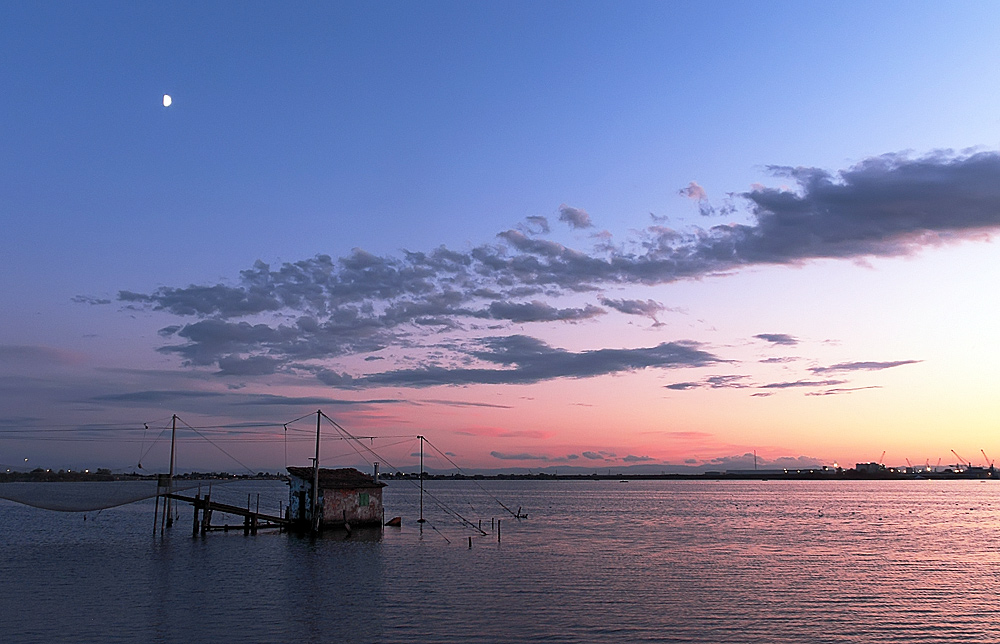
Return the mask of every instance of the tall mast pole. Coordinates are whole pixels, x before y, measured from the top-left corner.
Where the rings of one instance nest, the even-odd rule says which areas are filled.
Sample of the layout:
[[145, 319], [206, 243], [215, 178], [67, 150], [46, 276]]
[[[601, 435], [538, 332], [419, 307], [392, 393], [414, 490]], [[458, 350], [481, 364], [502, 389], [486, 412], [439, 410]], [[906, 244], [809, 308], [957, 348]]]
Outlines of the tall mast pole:
[[420, 518], [418, 519], [418, 523], [424, 523], [423, 512], [424, 479], [424, 466], [423, 462], [424, 454], [424, 437], [421, 435], [417, 437], [420, 439], [420, 470], [419, 474], [420, 484]]
[[312, 512], [313, 532], [318, 531], [320, 524], [318, 496], [319, 496], [319, 478], [320, 456], [320, 433], [322, 410], [317, 410], [316, 440], [314, 464], [314, 473], [312, 503]]
[[[177, 421], [177, 416], [175, 413], [172, 417], [171, 452], [170, 457], [168, 487], [168, 494], [172, 494], [172, 487], [174, 474], [175, 460], [176, 427]], [[171, 500], [168, 495], [165, 502], [166, 520], [167, 527], [172, 526], [173, 521], [173, 517], [171, 513]]]

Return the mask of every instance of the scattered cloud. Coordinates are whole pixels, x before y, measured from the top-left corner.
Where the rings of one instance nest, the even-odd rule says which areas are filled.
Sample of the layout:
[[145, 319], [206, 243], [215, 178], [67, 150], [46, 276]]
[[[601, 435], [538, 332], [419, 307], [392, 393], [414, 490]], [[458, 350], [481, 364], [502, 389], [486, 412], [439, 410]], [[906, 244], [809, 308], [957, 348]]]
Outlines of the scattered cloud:
[[480, 349], [468, 351], [468, 355], [490, 366], [476, 367], [457, 367], [433, 365], [377, 373], [349, 380], [331, 381], [327, 383], [335, 386], [356, 387], [393, 386], [422, 387], [443, 385], [498, 384], [528, 384], [560, 378], [586, 378], [604, 375], [632, 372], [648, 368], [671, 368], [704, 365], [719, 362], [718, 358], [690, 343], [663, 343], [657, 346], [632, 349], [601, 349], [579, 352], [572, 352], [552, 347], [542, 341], [526, 336], [517, 335], [482, 340]]
[[698, 184], [694, 181], [691, 181], [688, 186], [679, 190], [678, 193], [682, 196], [686, 197], [695, 201], [702, 201], [707, 200], [708, 197], [706, 191]]
[[653, 458], [648, 456], [638, 456], [629, 454], [621, 460], [626, 463], [633, 463], [648, 462], [657, 460]]
[[625, 314], [649, 317], [655, 322], [658, 322], [656, 315], [667, 309], [664, 305], [651, 299], [644, 300], [632, 299], [616, 299], [601, 297], [599, 300], [601, 304]]
[[814, 367], [809, 370], [816, 374], [833, 372], [856, 371], [874, 371], [887, 369], [910, 364], [916, 364], [922, 362], [921, 360], [902, 360], [898, 361], [878, 362], [870, 361], [841, 363], [826, 367]]
[[822, 387], [843, 384], [847, 381], [841, 380], [827, 380], [817, 381], [799, 380], [790, 382], [781, 382], [759, 385], [756, 387], [763, 389], [781, 389], [807, 387]]
[[72, 302], [76, 303], [94, 305], [107, 305], [112, 303], [112, 300], [104, 298], [100, 298], [84, 295], [78, 295], [71, 298]]
[[792, 346], [798, 344], [798, 340], [794, 337], [790, 335], [781, 333], [771, 334], [772, 333], [756, 334], [754, 337], [777, 345]]
[[[323, 255], [274, 267], [259, 261], [228, 283], [160, 287], [147, 293], [120, 290], [117, 299], [129, 308], [160, 311], [183, 319], [160, 330], [168, 343], [159, 349], [192, 367], [218, 366], [218, 376], [246, 378], [282, 373], [309, 375], [336, 387], [406, 386], [423, 387], [444, 384], [526, 384], [554, 378], [581, 378], [653, 368], [701, 366], [720, 359], [681, 341], [636, 349], [599, 349], [571, 352], [542, 345], [524, 353], [507, 346], [532, 340], [529, 336], [496, 337], [512, 324], [588, 323], [609, 310], [654, 318], [664, 308], [653, 300], [607, 298], [594, 295], [608, 288], [652, 286], [732, 271], [755, 265], [796, 265], [813, 259], [911, 255], [924, 247], [974, 237], [1000, 228], [1000, 152], [962, 155], [942, 153], [916, 158], [893, 154], [872, 158], [840, 172], [801, 167], [769, 166], [774, 176], [791, 181], [794, 189], [756, 186], [734, 197], [746, 205], [748, 222], [677, 231], [658, 218], [626, 240], [614, 241], [600, 234], [591, 249], [573, 249], [546, 237], [551, 231], [546, 217], [529, 217], [519, 228], [500, 232], [495, 241], [464, 250], [403, 251], [399, 257], [378, 256], [358, 248], [338, 259]], [[404, 355], [394, 368], [370, 374], [355, 370], [355, 366], [390, 345]], [[587, 211], [562, 204], [558, 218], [575, 230], [595, 227]], [[894, 363], [843, 363], [813, 373], [889, 368]], [[793, 346], [798, 340], [785, 333], [764, 333], [754, 337], [776, 345]], [[704, 188], [693, 182], [681, 193], [710, 208]], [[102, 303], [100, 299], [82, 295], [73, 300], [86, 304]], [[820, 386], [797, 382], [763, 387]], [[451, 344], [440, 343], [441, 334], [453, 334]], [[559, 305], [560, 298], [575, 298], [572, 306]], [[483, 320], [493, 320], [497, 325], [483, 330]]]
[[700, 388], [710, 388], [714, 389], [729, 388], [745, 388], [751, 386], [743, 382], [749, 377], [744, 375], [717, 375], [707, 377], [701, 381], [697, 382], [682, 382], [666, 385], [666, 388], [674, 390], [686, 390]]
[[533, 460], [548, 461], [550, 458], [544, 455], [539, 455], [526, 453], [509, 454], [491, 450], [490, 455], [501, 460], [516, 460], [520, 461], [527, 460]]
[[589, 214], [583, 210], [562, 204], [559, 208], [559, 220], [568, 223], [573, 229], [580, 229], [589, 228], [593, 226], [591, 219]]

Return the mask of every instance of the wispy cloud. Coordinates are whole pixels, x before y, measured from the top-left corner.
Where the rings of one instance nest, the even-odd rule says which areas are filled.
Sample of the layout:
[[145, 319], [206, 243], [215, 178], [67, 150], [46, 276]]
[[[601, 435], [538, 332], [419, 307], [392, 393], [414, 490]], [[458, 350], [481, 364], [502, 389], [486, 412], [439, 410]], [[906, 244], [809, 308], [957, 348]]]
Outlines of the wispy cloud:
[[863, 386], [865, 387], [839, 388], [829, 389], [824, 391], [812, 392], [807, 392], [806, 395], [811, 396], [823, 396], [847, 394], [859, 391], [880, 388], [879, 386]]
[[763, 389], [782, 389], [808, 387], [828, 387], [843, 384], [847, 381], [841, 380], [824, 380], [820, 381], [798, 380], [799, 381], [780, 382], [759, 385], [756, 387]]
[[680, 391], [699, 388], [711, 388], [715, 389], [728, 388], [745, 388], [751, 386], [744, 381], [749, 377], [747, 375], [722, 375], [710, 376], [698, 382], [682, 382], [670, 384], [665, 386], [666, 388]]
[[824, 373], [852, 371], [874, 371], [883, 370], [900, 366], [920, 363], [922, 360], [901, 360], [899, 361], [876, 362], [874, 361], [852, 362], [841, 363], [825, 367], [816, 367], [810, 368], [810, 371], [817, 374]]

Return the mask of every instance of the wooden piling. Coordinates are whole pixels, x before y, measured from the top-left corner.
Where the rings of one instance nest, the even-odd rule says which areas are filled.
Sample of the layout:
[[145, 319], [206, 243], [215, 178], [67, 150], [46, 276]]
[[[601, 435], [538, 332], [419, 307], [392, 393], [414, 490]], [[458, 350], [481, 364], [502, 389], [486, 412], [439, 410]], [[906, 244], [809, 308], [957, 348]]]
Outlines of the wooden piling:
[[501, 526], [500, 528], [501, 521], [498, 519], [496, 523], [497, 540], [499, 544], [501, 540]]
[[199, 511], [201, 499], [200, 492], [195, 496], [193, 504], [193, 531], [192, 535], [197, 537], [199, 530]]

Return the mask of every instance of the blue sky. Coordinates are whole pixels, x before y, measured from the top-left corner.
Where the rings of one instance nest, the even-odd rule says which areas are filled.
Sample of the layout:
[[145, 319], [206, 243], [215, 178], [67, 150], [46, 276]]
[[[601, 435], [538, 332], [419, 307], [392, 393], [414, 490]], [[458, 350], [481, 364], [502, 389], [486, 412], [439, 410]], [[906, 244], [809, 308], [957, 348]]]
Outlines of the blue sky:
[[[655, 226], [688, 233], [727, 223], [754, 225], [754, 186], [803, 191], [805, 185], [772, 166], [822, 168], [833, 177], [883, 154], [907, 154], [936, 168], [999, 145], [997, 6], [991, 3], [735, 3], [625, 2], [308, 4], [295, 7], [258, 3], [10, 3], [0, 4], [1, 251], [6, 259], [0, 289], [7, 303], [0, 339], [7, 391], [0, 417], [8, 426], [140, 421], [163, 409], [239, 420], [246, 414], [223, 405], [192, 407], [192, 391], [365, 399], [371, 393], [332, 387], [333, 375], [383, 373], [395, 384], [404, 370], [448, 369], [496, 368], [497, 351], [559, 349], [567, 371], [544, 374], [530, 384], [459, 384], [375, 391], [377, 398], [483, 404], [499, 396], [521, 401], [551, 387], [554, 400], [591, 399], [590, 385], [639, 405], [673, 432], [701, 436], [695, 460], [738, 456], [759, 445], [774, 456], [859, 459], [853, 444], [803, 436], [796, 420], [851, 414], [847, 401], [868, 395], [873, 409], [893, 410], [907, 402], [887, 382], [865, 382], [835, 410], [776, 408], [760, 414], [782, 429], [749, 436], [730, 418], [697, 424], [698, 410], [719, 403], [668, 384], [702, 382], [700, 373], [630, 361], [657, 346], [680, 342], [719, 359], [749, 365], [751, 346], [782, 347], [758, 336], [781, 334], [814, 342], [799, 358], [820, 369], [839, 364], [879, 363], [886, 374], [923, 364], [939, 351], [940, 328], [876, 356], [890, 341], [891, 311], [853, 328], [887, 298], [863, 304], [865, 285], [885, 278], [887, 293], [935, 283], [939, 265], [975, 281], [970, 265], [991, 267], [992, 242], [924, 243], [893, 253], [910, 259], [873, 259], [871, 248], [800, 258], [803, 269], [721, 266], [675, 282], [589, 282], [506, 295], [451, 328], [417, 319], [404, 334], [305, 355], [259, 339], [192, 361], [192, 336], [179, 330], [199, 322], [263, 324], [275, 332], [309, 312], [290, 306], [240, 317], [216, 307], [189, 315], [165, 304], [164, 290], [217, 285], [236, 287], [258, 259], [273, 268], [325, 255], [335, 262], [359, 249], [384, 260], [445, 247], [463, 255], [496, 243], [516, 249], [510, 230], [587, 253], [644, 248]], [[597, 427], [575, 434], [528, 404], [507, 401], [508, 415], [467, 415], [416, 420], [419, 430], [480, 436], [462, 455], [487, 465], [489, 452], [542, 455], [646, 450], [655, 462], [678, 462], [682, 449], [626, 429], [608, 445], [595, 445]], [[923, 427], [920, 443], [901, 428], [882, 441], [940, 451], [940, 427]], [[110, 404], [114, 396], [160, 391], [155, 410]], [[351, 422], [400, 421], [380, 405], [357, 405]], [[895, 311], [937, 301], [948, 291], [915, 291]], [[635, 302], [653, 303], [651, 325], [636, 326]], [[495, 445], [502, 432], [530, 432], [522, 443]], [[979, 433], [997, 410], [988, 406], [973, 413]], [[616, 350], [637, 350], [608, 371]], [[891, 171], [857, 176], [892, 183]], [[830, 342], [856, 349], [826, 356]], [[993, 310], [976, 308], [970, 318], [985, 320]], [[258, 463], [274, 465], [273, 455], [254, 453]], [[978, 233], [993, 229], [988, 217], [974, 227]], [[619, 413], [609, 401], [600, 422]], [[774, 380], [746, 369], [743, 379]], [[967, 452], [983, 446], [974, 431]], [[243, 364], [243, 380], [225, 365]], [[962, 303], [980, 308], [973, 291]], [[262, 413], [280, 420], [279, 406]]]

